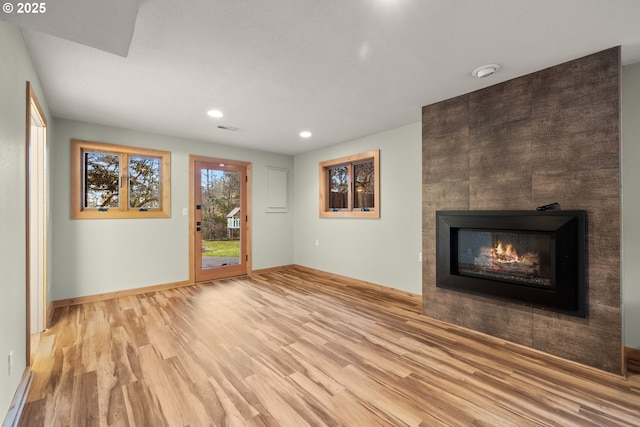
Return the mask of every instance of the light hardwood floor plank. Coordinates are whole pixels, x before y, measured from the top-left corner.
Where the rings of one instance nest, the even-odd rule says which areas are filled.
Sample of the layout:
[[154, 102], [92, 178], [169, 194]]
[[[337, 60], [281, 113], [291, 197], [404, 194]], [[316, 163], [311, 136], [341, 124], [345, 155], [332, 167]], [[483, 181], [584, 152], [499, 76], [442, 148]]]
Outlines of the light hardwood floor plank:
[[189, 287], [178, 287], [55, 309], [52, 327], [38, 337], [33, 365], [34, 377], [21, 420], [21, 426], [190, 426], [346, 427], [437, 426], [640, 426], [640, 376], [620, 377], [422, 316], [420, 298], [406, 293], [293, 266]]

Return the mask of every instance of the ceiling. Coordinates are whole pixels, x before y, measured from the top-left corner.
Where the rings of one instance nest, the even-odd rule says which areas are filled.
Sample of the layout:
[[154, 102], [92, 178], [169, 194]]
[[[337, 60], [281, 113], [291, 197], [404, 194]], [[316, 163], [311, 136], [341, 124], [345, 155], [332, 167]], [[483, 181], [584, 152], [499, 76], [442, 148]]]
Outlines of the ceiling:
[[[22, 28], [52, 114], [57, 117], [287, 154], [300, 153], [420, 121], [421, 107], [621, 44], [623, 65], [640, 62], [640, 0], [277, 0], [109, 0], [59, 0], [48, 3], [44, 15], [2, 14], [1, 19], [13, 22]], [[480, 80], [470, 75], [475, 68], [488, 62], [502, 65], [498, 73]], [[207, 115], [208, 109], [220, 109], [225, 117], [214, 119]], [[313, 136], [305, 140], [298, 135], [303, 130], [311, 131]], [[237, 131], [223, 130], [217, 126], [235, 127]]]

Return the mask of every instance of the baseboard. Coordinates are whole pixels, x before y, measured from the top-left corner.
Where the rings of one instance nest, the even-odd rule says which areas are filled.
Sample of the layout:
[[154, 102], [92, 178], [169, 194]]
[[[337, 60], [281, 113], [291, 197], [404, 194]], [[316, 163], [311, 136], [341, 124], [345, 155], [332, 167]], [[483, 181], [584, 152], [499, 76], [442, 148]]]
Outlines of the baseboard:
[[[55, 309], [63, 307], [101, 301], [151, 292], [193, 285], [190, 281], [177, 282], [99, 294], [53, 301], [49, 306], [47, 313], [47, 328], [51, 325], [53, 316]], [[350, 277], [324, 271], [296, 264], [286, 265], [262, 269], [254, 270], [248, 274], [252, 275], [267, 274], [273, 272], [284, 271], [282, 270], [293, 269], [331, 279], [335, 279], [340, 282], [350, 283], [373, 287], [387, 292], [391, 292], [397, 295], [401, 295], [410, 300], [422, 304], [422, 295]], [[627, 374], [640, 374], [640, 350], [627, 347], [623, 348], [623, 375]]]
[[372, 287], [385, 292], [389, 292], [407, 299], [414, 303], [422, 304], [422, 295], [379, 284], [341, 275], [296, 264], [290, 264], [281, 266], [257, 270], [253, 271], [252, 274], [264, 274], [268, 273], [294, 269], [299, 271], [334, 280], [338, 283], [352, 284], [361, 286]]
[[[55, 309], [64, 307], [113, 299], [121, 297], [131, 296], [156, 291], [194, 285], [192, 281], [181, 281], [166, 284], [156, 285], [125, 290], [92, 295], [71, 298], [52, 301], [47, 311], [47, 325], [50, 325]], [[296, 265], [285, 265], [276, 267], [254, 270], [249, 273], [249, 275], [266, 273], [294, 267]]]
[[288, 264], [290, 265], [285, 265], [267, 268], [262, 269], [254, 270], [249, 273], [249, 275], [253, 275], [277, 272], [291, 268], [295, 266], [294, 264]]
[[640, 374], [640, 350], [628, 347], [624, 347], [624, 352], [625, 370], [627, 375], [632, 374], [636, 375]]
[[[383, 291], [391, 293], [397, 296], [404, 296], [408, 300], [419, 305], [422, 311], [422, 295], [413, 293], [382, 285], [316, 269], [300, 265], [294, 264], [265, 270], [274, 271], [293, 269], [329, 279], [334, 279], [336, 284], [354, 285], [368, 287], [373, 287]], [[503, 345], [505, 343], [555, 359], [573, 365], [588, 369], [592, 369], [597, 372], [605, 372], [597, 368], [557, 356], [520, 344], [506, 340], [472, 329], [449, 323], [430, 317], [431, 321], [444, 324], [453, 329], [459, 329], [476, 334], [487, 339], [495, 340]], [[622, 375], [626, 374], [640, 374], [640, 350], [625, 347], [622, 353], [624, 361]]]
[[8, 411], [1, 426], [4, 427], [13, 427], [18, 425], [22, 414], [33, 379], [33, 372], [28, 366], [24, 372]]
[[46, 321], [45, 328], [49, 328], [52, 324], [54, 311], [55, 309], [54, 302], [52, 301], [47, 308], [46, 315]]
[[[52, 301], [47, 312], [47, 324], [50, 325], [55, 309], [64, 307], [113, 299], [121, 297], [132, 296], [150, 292], [194, 285], [192, 281], [181, 281], [166, 284], [156, 285], [125, 290], [92, 295], [71, 298]], [[265, 273], [277, 271], [288, 268], [294, 267], [294, 265], [285, 265], [276, 267], [254, 270], [248, 273], [249, 275]]]
[[287, 267], [312, 274], [331, 279], [335, 279], [342, 282], [361, 285], [375, 288], [382, 291], [391, 292], [397, 295], [401, 295], [413, 301], [411, 302], [418, 302], [422, 305], [422, 295], [383, 285], [334, 273], [324, 271], [301, 265], [294, 264]]
[[[52, 301], [47, 311], [47, 325], [50, 325], [55, 309], [69, 306], [101, 301], [151, 292], [193, 285], [190, 281], [177, 282], [112, 292], [71, 298]], [[354, 278], [294, 264], [280, 266], [261, 269], [251, 271], [249, 275], [265, 274], [290, 269], [296, 269], [329, 278], [332, 278], [353, 283], [359, 283], [402, 294], [411, 298], [421, 298], [421, 295]]]
[[186, 281], [182, 281], [180, 282], [176, 282], [145, 287], [136, 288], [93, 295], [57, 300], [56, 300], [51, 303], [52, 309], [51, 308], [52, 313], [58, 308], [87, 303], [96, 302], [123, 297], [138, 295], [150, 292], [188, 286], [193, 285], [193, 283]]
[[[138, 295], [145, 293], [194, 285], [189, 281], [177, 282], [125, 290], [92, 295], [71, 298], [52, 301], [47, 312], [47, 327], [51, 325], [55, 309], [64, 307], [113, 299], [122, 297]], [[296, 264], [280, 266], [250, 271], [249, 275], [267, 274], [271, 272], [276, 272], [289, 269], [294, 269], [327, 278], [334, 279], [340, 282], [362, 285], [372, 287], [407, 298], [413, 302], [422, 303], [422, 295], [350, 277], [324, 271]]]

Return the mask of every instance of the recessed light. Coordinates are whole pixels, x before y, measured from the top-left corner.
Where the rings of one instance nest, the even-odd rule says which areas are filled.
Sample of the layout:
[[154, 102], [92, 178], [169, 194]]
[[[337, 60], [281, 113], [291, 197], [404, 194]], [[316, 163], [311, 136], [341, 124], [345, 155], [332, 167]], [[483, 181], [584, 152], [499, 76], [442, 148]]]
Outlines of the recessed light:
[[310, 138], [312, 135], [312, 133], [308, 131], [303, 131], [298, 135], [303, 138]]
[[489, 64], [476, 68], [472, 73], [473, 77], [484, 78], [494, 74], [496, 72], [500, 69], [500, 65], [498, 64]]
[[210, 110], [206, 113], [211, 117], [216, 118], [220, 118], [224, 116], [224, 114], [219, 110], [218, 110], [212, 109], [214, 110]]

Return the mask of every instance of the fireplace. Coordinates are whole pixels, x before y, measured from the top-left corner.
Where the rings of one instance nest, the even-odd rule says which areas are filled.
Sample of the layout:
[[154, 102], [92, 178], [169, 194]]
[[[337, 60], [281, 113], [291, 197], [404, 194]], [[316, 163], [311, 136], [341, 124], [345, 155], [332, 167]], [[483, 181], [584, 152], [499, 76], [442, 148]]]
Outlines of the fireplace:
[[586, 260], [585, 239], [586, 211], [437, 211], [436, 216], [436, 283], [437, 287], [494, 298], [582, 317], [586, 317]]

